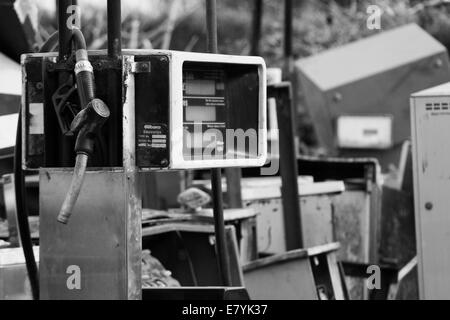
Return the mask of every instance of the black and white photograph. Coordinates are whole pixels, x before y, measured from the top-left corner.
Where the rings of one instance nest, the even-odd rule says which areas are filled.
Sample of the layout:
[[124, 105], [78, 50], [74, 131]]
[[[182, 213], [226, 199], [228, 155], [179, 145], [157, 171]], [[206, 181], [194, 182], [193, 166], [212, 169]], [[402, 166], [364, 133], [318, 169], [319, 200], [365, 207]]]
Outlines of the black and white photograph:
[[[352, 301], [395, 300], [450, 300], [450, 0], [0, 0], [0, 304], [4, 300], [145, 300], [145, 305], [172, 319], [277, 319], [283, 311], [301, 309], [298, 301], [343, 300], [351, 311]], [[325, 302], [316, 302], [311, 310], [322, 310]]]

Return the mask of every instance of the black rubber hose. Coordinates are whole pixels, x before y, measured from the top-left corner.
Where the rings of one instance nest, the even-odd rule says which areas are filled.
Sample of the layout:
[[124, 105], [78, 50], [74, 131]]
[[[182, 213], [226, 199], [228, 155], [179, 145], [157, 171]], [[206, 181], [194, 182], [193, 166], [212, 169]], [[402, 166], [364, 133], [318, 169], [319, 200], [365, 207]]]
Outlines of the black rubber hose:
[[73, 27], [72, 32], [72, 41], [74, 41], [76, 50], [81, 50], [79, 49], [87, 50], [87, 47], [84, 35], [83, 34], [79, 28], [75, 27]]
[[77, 28], [72, 28], [72, 39], [75, 44], [76, 52], [76, 58], [75, 73], [77, 85], [78, 92], [82, 109], [86, 108], [89, 102], [95, 98], [95, 92], [94, 75], [92, 66], [89, 61], [85, 38], [81, 30]]
[[15, 150], [14, 157], [14, 168], [15, 190], [16, 198], [17, 220], [20, 238], [25, 259], [26, 266], [30, 282], [33, 299], [38, 301], [39, 297], [39, 278], [38, 269], [33, 250], [33, 246], [30, 233], [28, 218], [28, 211], [26, 197], [24, 173], [22, 169], [22, 150], [21, 129], [22, 125], [21, 116], [22, 113], [20, 108], [17, 129]]
[[94, 76], [93, 72], [86, 71], [82, 71], [76, 74], [76, 81], [77, 85], [78, 95], [80, 99], [81, 108], [84, 109], [88, 104], [91, 101], [95, 98], [95, 89]]
[[[42, 53], [50, 52], [58, 45], [59, 33], [60, 32], [56, 31], [54, 33], [50, 35], [50, 36], [42, 46], [39, 52]], [[76, 49], [87, 49], [87, 47], [84, 36], [79, 28], [74, 27], [72, 30], [72, 39], [75, 43], [76, 45]]]

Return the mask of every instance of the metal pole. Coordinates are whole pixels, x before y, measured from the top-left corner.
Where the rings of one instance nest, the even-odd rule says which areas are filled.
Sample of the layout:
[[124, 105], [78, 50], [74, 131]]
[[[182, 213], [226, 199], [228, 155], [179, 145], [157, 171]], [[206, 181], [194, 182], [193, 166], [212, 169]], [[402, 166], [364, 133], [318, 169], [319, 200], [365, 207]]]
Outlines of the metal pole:
[[[108, 82], [107, 86], [109, 92], [107, 102], [111, 110], [111, 116], [107, 127], [108, 161], [109, 166], [116, 166], [121, 162], [120, 155], [121, 142], [120, 144], [121, 138], [119, 134], [122, 120], [120, 116], [122, 106], [121, 101], [122, 93], [119, 85], [119, 89], [117, 85], [121, 80], [121, 74], [114, 70], [108, 70]], [[121, 57], [122, 50], [121, 27], [121, 0], [107, 0], [107, 39], [108, 55], [110, 59], [118, 61]]]
[[298, 176], [298, 169], [295, 146], [295, 108], [292, 102], [292, 96], [291, 84], [286, 82], [276, 87], [269, 87], [268, 96], [276, 98], [278, 124], [284, 124], [279, 127], [279, 134], [280, 172], [282, 183], [282, 195], [283, 211], [285, 223], [285, 237], [287, 250], [296, 250], [294, 249], [304, 248], [302, 219], [301, 208], [299, 200], [299, 190], [297, 178]]
[[[72, 0], [60, 0], [58, 3], [58, 33], [59, 55], [59, 61], [64, 62], [69, 58], [72, 52], [72, 31], [67, 24], [71, 18], [72, 10], [68, 10], [73, 4]], [[71, 157], [73, 150], [72, 140], [70, 138], [60, 135], [57, 139], [59, 147], [58, 158], [59, 163], [64, 167], [68, 167], [72, 166], [73, 162]], [[71, 79], [71, 73], [66, 71], [60, 71], [58, 75], [58, 82], [60, 86]]]
[[[242, 196], [241, 185], [242, 173], [241, 169], [228, 169], [226, 172], [227, 181], [227, 185], [232, 185], [236, 187], [232, 188], [227, 188], [227, 198], [230, 208], [242, 208]], [[254, 0], [254, 6], [252, 24], [252, 30], [251, 43], [250, 54], [255, 56], [259, 54], [259, 49], [261, 34], [262, 23], [263, 9], [263, 0]]]
[[107, 18], [108, 30], [108, 55], [112, 58], [116, 58], [120, 57], [121, 53], [122, 44], [121, 43], [121, 0], [107, 0], [107, 12], [108, 20]]
[[71, 41], [72, 31], [67, 26], [67, 22], [70, 18], [72, 13], [70, 10], [68, 13], [68, 7], [72, 5], [72, 0], [60, 0], [58, 3], [58, 20], [59, 42], [59, 60], [62, 61], [66, 60], [70, 55], [72, 50]]
[[[283, 182], [282, 190], [283, 198], [283, 206], [286, 206], [285, 219], [288, 222], [285, 224], [286, 240], [287, 249], [292, 250], [304, 247], [301, 208], [298, 200], [299, 196], [297, 179], [298, 173], [295, 144], [296, 128], [296, 115], [295, 104], [293, 100], [291, 86], [289, 86], [277, 102], [277, 111], [278, 123], [283, 123], [280, 129], [280, 156], [280, 172]], [[293, 37], [293, 5], [292, 0], [285, 0], [284, 15], [284, 51], [286, 79], [296, 79], [292, 77], [293, 69], [292, 39]]]
[[[211, 179], [213, 198], [214, 219], [216, 240], [216, 249], [218, 257], [218, 264], [224, 286], [232, 286], [229, 259], [225, 237], [225, 227], [223, 209], [223, 198], [221, 180], [221, 168], [211, 170]], [[206, 0], [206, 11], [207, 33], [207, 47], [209, 53], [218, 53], [217, 36], [217, 31], [216, 0]]]
[[228, 186], [233, 186], [233, 188], [227, 188], [227, 203], [229, 208], [243, 208], [242, 199], [242, 193], [241, 186], [242, 172], [241, 168], [225, 168], [226, 181]]
[[250, 54], [253, 55], [258, 55], [259, 53], [259, 49], [261, 34], [262, 25], [263, 7], [263, 0], [255, 0], [254, 3], [253, 17], [252, 24], [252, 30], [251, 47]]
[[218, 49], [217, 28], [217, 17], [216, 0], [206, 0], [206, 6], [207, 38], [207, 48], [209, 53], [218, 53]]

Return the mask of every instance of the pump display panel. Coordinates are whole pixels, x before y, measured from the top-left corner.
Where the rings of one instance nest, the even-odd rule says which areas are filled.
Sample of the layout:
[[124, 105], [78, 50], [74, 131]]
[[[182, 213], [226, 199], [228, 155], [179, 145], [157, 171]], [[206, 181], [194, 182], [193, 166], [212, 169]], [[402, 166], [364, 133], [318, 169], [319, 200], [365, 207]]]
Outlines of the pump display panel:
[[[154, 117], [146, 122], [138, 115], [147, 111], [138, 111], [137, 137], [139, 137], [139, 129], [146, 125], [156, 128], [153, 132], [153, 139], [145, 148], [138, 145], [136, 150], [139, 169], [144, 170], [160, 167], [161, 158], [155, 158], [156, 153], [168, 160], [168, 169], [188, 169], [213, 167], [260, 166], [264, 164], [267, 154], [266, 138], [267, 134], [266, 123], [266, 71], [264, 62], [261, 58], [178, 52], [170, 51], [169, 64], [170, 75], [167, 80], [169, 84], [169, 125], [162, 121], [154, 121], [161, 116]], [[140, 106], [138, 101], [135, 107], [149, 109], [148, 104]], [[137, 85], [137, 91], [144, 90], [148, 91], [148, 88], [141, 88]], [[142, 76], [136, 74], [136, 79]]]

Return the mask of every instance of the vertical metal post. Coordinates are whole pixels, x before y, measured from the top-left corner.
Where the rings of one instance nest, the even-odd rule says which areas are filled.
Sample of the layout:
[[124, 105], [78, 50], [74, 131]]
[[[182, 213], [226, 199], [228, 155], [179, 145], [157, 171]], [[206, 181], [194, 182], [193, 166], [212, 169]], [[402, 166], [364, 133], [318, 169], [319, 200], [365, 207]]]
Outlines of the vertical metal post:
[[[127, 197], [127, 226], [126, 231], [127, 275], [128, 299], [133, 300], [142, 299], [141, 259], [142, 249], [142, 197], [141, 182], [135, 160], [135, 142], [134, 129], [135, 119], [134, 104], [123, 107], [124, 113], [123, 117], [124, 121], [122, 125], [124, 134], [123, 147], [123, 165], [127, 183], [126, 187]], [[107, 0], [107, 29], [108, 55], [111, 60], [120, 60], [122, 55], [121, 20], [121, 0]], [[116, 136], [119, 131], [115, 120], [119, 118], [120, 113], [122, 92], [118, 92], [116, 85], [121, 76], [111, 71], [109, 75], [108, 89], [110, 92], [109, 97], [112, 117], [109, 129], [109, 156], [110, 165], [114, 163], [118, 154], [116, 147], [118, 136]], [[135, 89], [134, 77], [128, 76], [124, 77], [129, 82], [125, 85], [128, 87], [126, 102], [135, 101], [134, 93]], [[125, 63], [130, 63], [133, 61], [126, 57]]]
[[[59, 54], [58, 61], [66, 61], [70, 56], [72, 52], [72, 30], [68, 28], [67, 24], [73, 12], [68, 8], [73, 5], [72, 0], [60, 0], [58, 3], [58, 32]], [[57, 139], [59, 147], [58, 162], [65, 167], [69, 167], [73, 165], [73, 159], [72, 155], [73, 151], [72, 141], [70, 138], [63, 136], [59, 136]], [[58, 80], [59, 85], [66, 83], [71, 77], [71, 73], [66, 71], [59, 71]]]
[[227, 199], [229, 208], [243, 208], [242, 199], [241, 182], [242, 176], [242, 172], [241, 168], [226, 168], [225, 171], [227, 186], [233, 186], [233, 188], [227, 188]]
[[[288, 250], [303, 248], [304, 244], [303, 239], [303, 231], [301, 209], [299, 201], [299, 194], [297, 178], [298, 173], [295, 138], [297, 129], [295, 125], [296, 121], [296, 112], [292, 94], [291, 83], [286, 92], [277, 100], [277, 111], [278, 123], [284, 123], [280, 128], [280, 163], [280, 172], [283, 182], [282, 192], [285, 221], [286, 243]], [[286, 79], [293, 79], [295, 84], [295, 77], [292, 77], [293, 69], [293, 52], [292, 48], [293, 28], [293, 5], [292, 0], [285, 0], [284, 15], [284, 55], [285, 61]]]
[[[229, 261], [225, 237], [225, 227], [223, 209], [223, 198], [221, 180], [221, 168], [211, 170], [211, 179], [213, 198], [214, 219], [216, 240], [216, 247], [219, 263], [219, 270], [221, 274], [224, 287], [225, 286], [231, 286], [231, 277]], [[207, 33], [207, 47], [209, 53], [218, 53], [217, 36], [217, 31], [216, 0], [206, 0], [206, 11]]]
[[[228, 204], [230, 208], [242, 208], [242, 199], [241, 182], [242, 172], [240, 168], [226, 168], [225, 172], [227, 184], [227, 198]], [[207, 32], [214, 32], [214, 39], [211, 39], [210, 43], [211, 42], [215, 41], [214, 48], [210, 46], [210, 52], [214, 53], [218, 53], [217, 44], [217, 38], [216, 5], [216, 1], [211, 1], [207, 0], [207, 11], [208, 9], [208, 5], [214, 7], [214, 9], [210, 8], [207, 19], [208, 26], [211, 26], [212, 30]], [[228, 187], [233, 185], [233, 188]], [[211, 3], [214, 2], [214, 4]], [[208, 44], [211, 45], [211, 43]], [[214, 51], [211, 50], [214, 49]]]
[[279, 129], [280, 152], [280, 173], [282, 181], [282, 195], [283, 211], [285, 222], [286, 246], [287, 250], [293, 250], [303, 248], [303, 244], [302, 219], [299, 198], [299, 192], [297, 179], [298, 175], [298, 169], [295, 148], [295, 113], [294, 106], [292, 102], [292, 93], [290, 83], [286, 82], [277, 88], [269, 87], [269, 96], [275, 96], [276, 99], [278, 123], [283, 124]]
[[259, 53], [259, 49], [261, 34], [262, 25], [263, 7], [263, 0], [254, 0], [254, 5], [252, 24], [252, 30], [251, 47], [250, 54], [253, 55], [258, 55]]
[[[115, 70], [108, 70], [108, 100], [107, 102], [111, 110], [111, 116], [108, 122], [107, 140], [108, 142], [108, 166], [115, 166], [119, 165], [121, 161], [120, 156], [121, 152], [120, 137], [122, 102], [121, 104], [122, 94], [121, 89], [118, 89], [117, 84], [121, 82], [122, 75]], [[122, 47], [121, 30], [121, 0], [107, 0], [107, 45], [109, 58], [120, 63]]]
[[121, 41], [121, 0], [107, 0], [107, 12], [108, 20], [107, 18], [108, 30], [108, 53], [109, 57], [114, 58], [118, 58], [121, 54], [121, 50], [122, 46]]
[[71, 30], [67, 26], [67, 21], [69, 20], [72, 13], [69, 11], [68, 13], [68, 9], [72, 4], [72, 0], [59, 0], [58, 3], [58, 20], [59, 42], [59, 60], [66, 60], [70, 56], [72, 47], [71, 44], [71, 38], [72, 34]]
[[[127, 217], [126, 238], [127, 272], [128, 299], [133, 300], [138, 300], [142, 299], [142, 281], [141, 276], [142, 242], [142, 190], [140, 185], [138, 168], [136, 164], [135, 129], [135, 81], [133, 76], [125, 75], [127, 91], [126, 103], [124, 104], [123, 125], [123, 162], [126, 185], [127, 198], [126, 211]], [[128, 64], [134, 62], [134, 58], [126, 57], [124, 61]], [[124, 72], [128, 72], [128, 68], [124, 68]]]

